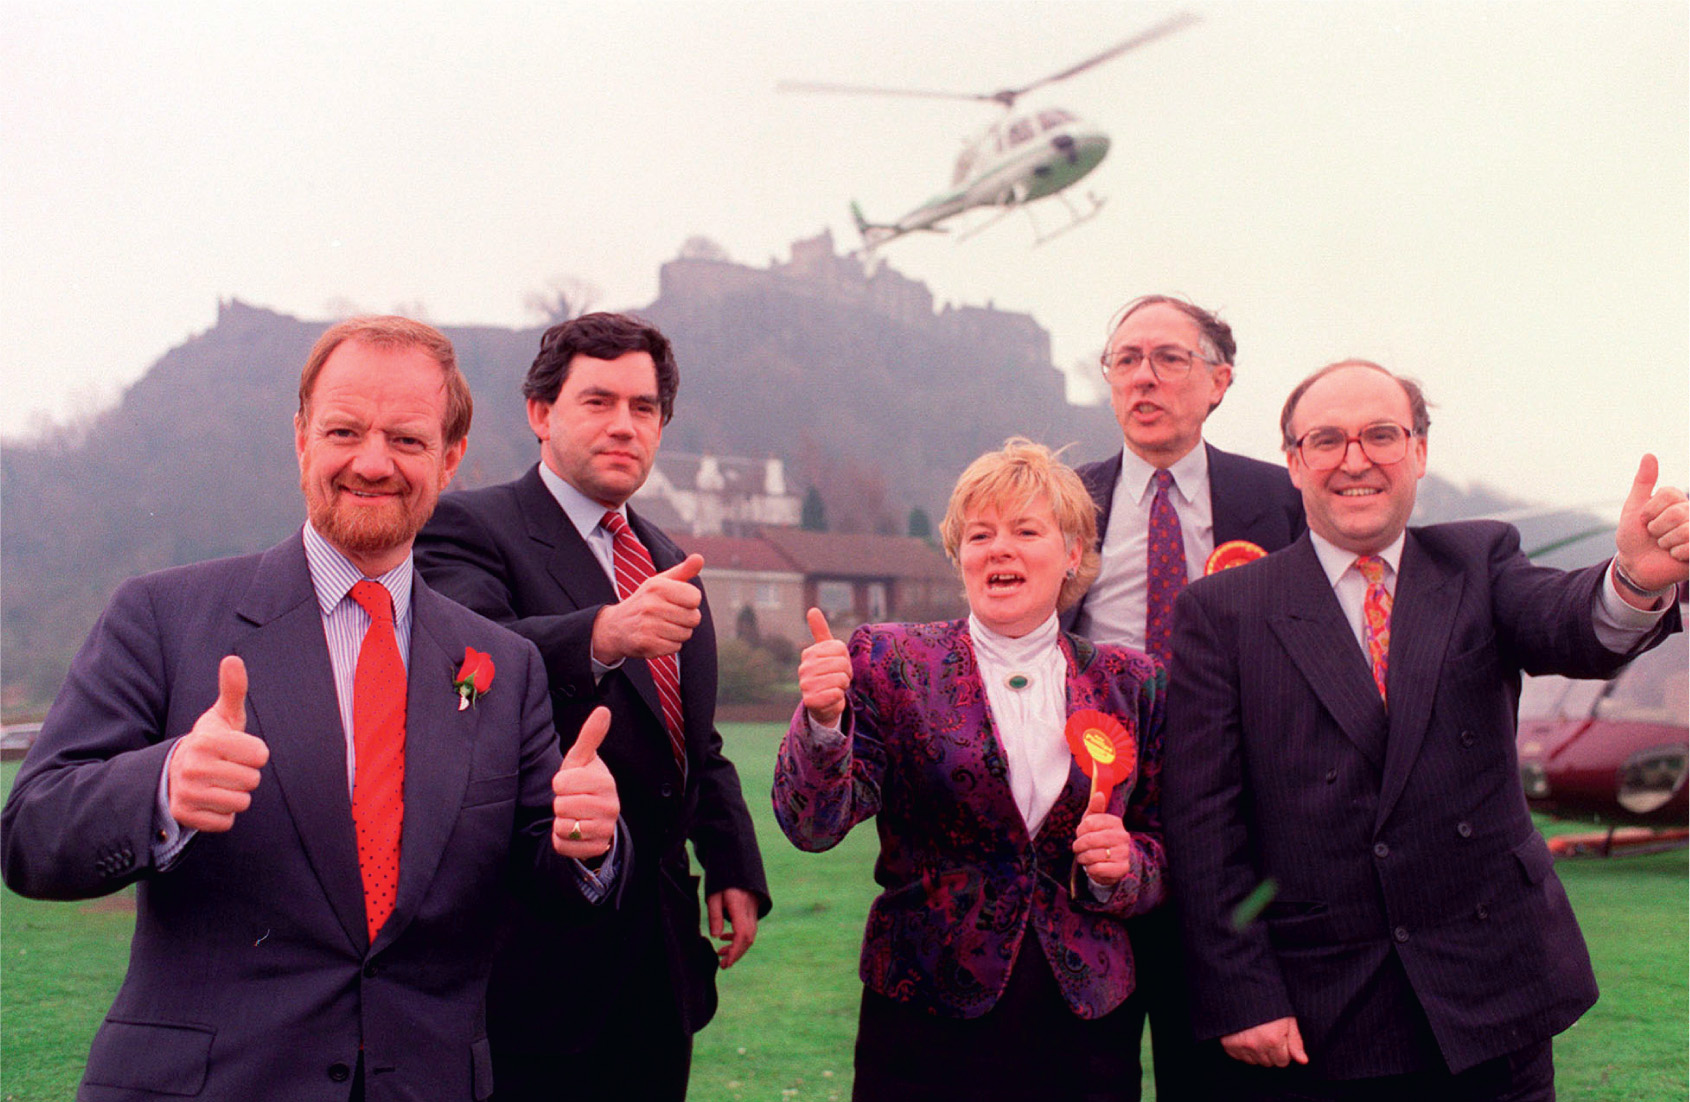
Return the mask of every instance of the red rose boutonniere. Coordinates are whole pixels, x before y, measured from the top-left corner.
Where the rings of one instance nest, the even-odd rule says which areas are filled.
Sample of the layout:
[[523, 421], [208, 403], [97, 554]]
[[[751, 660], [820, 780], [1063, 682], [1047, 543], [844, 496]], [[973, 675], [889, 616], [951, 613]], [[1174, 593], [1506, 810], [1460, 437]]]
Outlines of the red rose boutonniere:
[[464, 660], [454, 679], [454, 686], [460, 698], [458, 710], [465, 710], [490, 688], [494, 675], [494, 663], [488, 654], [466, 647]]

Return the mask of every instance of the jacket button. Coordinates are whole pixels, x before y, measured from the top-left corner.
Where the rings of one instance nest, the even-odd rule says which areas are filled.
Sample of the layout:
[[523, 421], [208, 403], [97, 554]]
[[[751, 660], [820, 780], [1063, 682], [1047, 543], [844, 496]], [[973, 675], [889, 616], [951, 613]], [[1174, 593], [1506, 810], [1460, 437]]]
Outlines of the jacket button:
[[1489, 914], [1487, 905], [1481, 903], [1477, 906], [1475, 911], [1476, 917], [1480, 920], [1487, 920]]
[[1471, 838], [1473, 831], [1471, 824], [1465, 821], [1461, 821], [1457, 825], [1456, 831], [1461, 838]]
[[559, 690], [564, 697], [572, 698], [577, 695], [577, 691], [575, 687], [571, 685], [565, 685]]
[[364, 966], [362, 974], [366, 979], [373, 979], [380, 973], [380, 966], [374, 962], [369, 962]]
[[669, 783], [663, 783], [660, 787], [660, 795], [664, 798], [670, 798], [673, 794], [673, 786]]
[[339, 1062], [330, 1065], [327, 1071], [328, 1076], [332, 1081], [339, 1083], [347, 1081], [351, 1074], [351, 1069], [347, 1064]]
[[1333, 784], [1336, 782], [1338, 775], [1338, 771], [1334, 768], [1328, 771], [1325, 776], [1325, 782], [1328, 784]]
[[1406, 943], [1410, 937], [1409, 930], [1403, 926], [1397, 926], [1393, 932], [1394, 940], [1399, 943]]
[[1463, 730], [1460, 734], [1460, 741], [1463, 747], [1473, 747], [1475, 740], [1475, 736], [1471, 730]]
[[1390, 852], [1390, 847], [1382, 841], [1375, 844], [1373, 848], [1374, 855], [1378, 858], [1382, 859], [1388, 857]]

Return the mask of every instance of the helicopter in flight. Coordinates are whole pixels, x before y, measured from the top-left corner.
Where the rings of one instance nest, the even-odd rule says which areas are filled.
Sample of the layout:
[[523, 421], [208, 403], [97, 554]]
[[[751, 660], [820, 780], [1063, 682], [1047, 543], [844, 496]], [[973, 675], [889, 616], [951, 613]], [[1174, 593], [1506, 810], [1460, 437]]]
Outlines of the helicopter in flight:
[[[1110, 149], [1110, 139], [1102, 130], [1064, 109], [1051, 107], [1015, 115], [1015, 102], [1028, 93], [1064, 80], [1199, 21], [1195, 14], [1180, 12], [1072, 66], [1020, 87], [985, 93], [915, 90], [803, 81], [782, 81], [778, 90], [960, 100], [1000, 104], [1005, 114], [967, 142], [956, 161], [950, 186], [893, 222], [874, 222], [865, 217], [857, 203], [850, 204], [853, 218], [864, 242], [864, 253], [872, 258], [876, 247], [913, 232], [950, 232], [945, 223], [974, 209], [994, 209], [995, 215], [957, 235], [959, 241], [975, 235], [1019, 209], [1027, 209], [1038, 246], [1097, 216], [1104, 200], [1089, 192], [1085, 209], [1077, 208], [1063, 192], [1095, 169]], [[1051, 196], [1065, 204], [1071, 220], [1050, 233], [1043, 232], [1027, 205]]]

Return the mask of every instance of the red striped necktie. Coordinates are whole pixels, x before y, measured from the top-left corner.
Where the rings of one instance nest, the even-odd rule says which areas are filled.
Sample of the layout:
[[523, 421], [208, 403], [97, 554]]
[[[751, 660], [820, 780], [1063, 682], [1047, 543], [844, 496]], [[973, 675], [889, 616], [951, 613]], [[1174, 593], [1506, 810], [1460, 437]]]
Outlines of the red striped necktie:
[[[648, 550], [633, 532], [626, 520], [618, 511], [608, 511], [601, 520], [601, 526], [612, 535], [615, 583], [619, 599], [627, 600], [638, 587], [655, 574], [655, 567]], [[678, 656], [672, 653], [646, 660], [658, 692], [664, 724], [677, 765], [685, 775], [686, 767], [683, 716], [680, 689]]]
[[1362, 555], [1355, 561], [1355, 568], [1368, 583], [1363, 606], [1365, 643], [1372, 674], [1382, 700], [1386, 699], [1386, 691], [1392, 598], [1384, 583], [1385, 560], [1375, 555]]
[[369, 937], [372, 942], [393, 909], [398, 881], [403, 811], [403, 783], [407, 693], [406, 672], [396, 641], [391, 595], [380, 583], [363, 579], [353, 586], [349, 595], [370, 614], [371, 621], [361, 644], [355, 668], [353, 701], [355, 769], [352, 808], [365, 901]]

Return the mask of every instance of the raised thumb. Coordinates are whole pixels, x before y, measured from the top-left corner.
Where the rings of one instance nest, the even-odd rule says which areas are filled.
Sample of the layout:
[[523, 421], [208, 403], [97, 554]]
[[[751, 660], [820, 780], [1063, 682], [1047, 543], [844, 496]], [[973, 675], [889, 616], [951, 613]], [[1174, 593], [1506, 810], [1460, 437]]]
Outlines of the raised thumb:
[[599, 706], [594, 709], [582, 726], [576, 740], [564, 757], [562, 765], [566, 768], [580, 768], [590, 763], [595, 757], [609, 729], [611, 716], [607, 707]]
[[245, 732], [245, 698], [248, 687], [248, 679], [243, 659], [234, 655], [229, 655], [221, 660], [219, 668], [219, 696], [214, 707], [231, 729]]
[[818, 608], [811, 607], [807, 612], [806, 619], [812, 634], [814, 642], [818, 643], [834, 639], [825, 616]]

